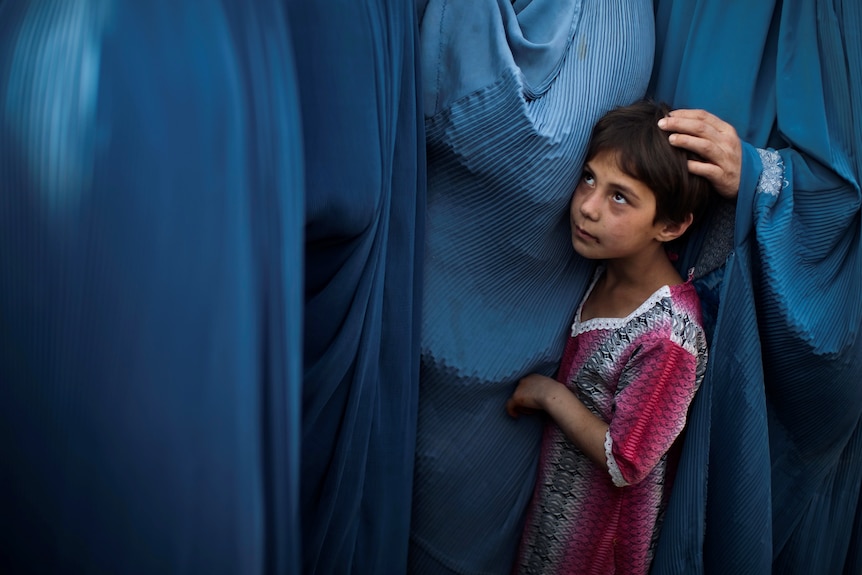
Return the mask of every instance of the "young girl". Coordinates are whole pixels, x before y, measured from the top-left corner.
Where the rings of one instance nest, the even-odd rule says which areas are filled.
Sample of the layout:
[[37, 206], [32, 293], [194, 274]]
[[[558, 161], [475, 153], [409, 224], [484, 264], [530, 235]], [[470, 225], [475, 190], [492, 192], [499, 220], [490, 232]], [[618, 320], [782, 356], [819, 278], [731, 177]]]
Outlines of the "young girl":
[[687, 152], [672, 147], [656, 123], [670, 111], [665, 106], [644, 101], [609, 112], [594, 128], [584, 170], [571, 200], [570, 215], [573, 248], [580, 256], [602, 261], [576, 315], [556, 380], [535, 373], [522, 378], [506, 406], [510, 416], [542, 410], [552, 417], [544, 436], [537, 484], [529, 510], [515, 569], [516, 573], [554, 573], [639, 574], [648, 572], [672, 478], [673, 447], [684, 426], [689, 405], [703, 377], [707, 355], [698, 297], [690, 281], [683, 281], [669, 258], [665, 244], [682, 236], [706, 207], [711, 189], [705, 179], [688, 174]]

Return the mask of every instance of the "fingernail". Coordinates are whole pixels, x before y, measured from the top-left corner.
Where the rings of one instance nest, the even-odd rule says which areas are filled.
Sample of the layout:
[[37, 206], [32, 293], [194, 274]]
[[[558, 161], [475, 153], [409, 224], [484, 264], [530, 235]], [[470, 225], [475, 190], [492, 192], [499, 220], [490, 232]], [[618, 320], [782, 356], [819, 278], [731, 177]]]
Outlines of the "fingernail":
[[658, 125], [660, 128], [664, 128], [665, 127], [667, 123], [666, 119], [663, 118], [658, 121]]

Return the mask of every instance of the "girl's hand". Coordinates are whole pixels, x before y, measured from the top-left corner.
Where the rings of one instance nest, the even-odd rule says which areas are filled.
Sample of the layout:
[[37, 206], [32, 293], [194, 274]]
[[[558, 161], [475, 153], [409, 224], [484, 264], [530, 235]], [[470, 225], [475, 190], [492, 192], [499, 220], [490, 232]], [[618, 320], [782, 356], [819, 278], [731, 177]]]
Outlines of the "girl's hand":
[[547, 400], [562, 384], [553, 379], [537, 374], [530, 374], [520, 380], [516, 389], [506, 404], [506, 409], [510, 416], [516, 418], [522, 413], [530, 414], [546, 409]]
[[563, 384], [553, 379], [537, 374], [532, 374], [521, 379], [513, 395], [507, 402], [506, 407], [510, 416], [517, 418], [520, 413], [530, 413], [540, 410], [545, 411], [573, 444], [602, 469], [607, 469], [607, 462], [604, 447], [605, 438], [609, 428], [608, 424], [594, 414]]
[[719, 194], [728, 199], [734, 199], [738, 196], [742, 159], [742, 148], [741, 141], [732, 125], [703, 110], [679, 109], [670, 112], [668, 116], [659, 121], [659, 128], [672, 133], [669, 138], [671, 144], [691, 151], [702, 157], [705, 161], [688, 160], [689, 172], [707, 178]]

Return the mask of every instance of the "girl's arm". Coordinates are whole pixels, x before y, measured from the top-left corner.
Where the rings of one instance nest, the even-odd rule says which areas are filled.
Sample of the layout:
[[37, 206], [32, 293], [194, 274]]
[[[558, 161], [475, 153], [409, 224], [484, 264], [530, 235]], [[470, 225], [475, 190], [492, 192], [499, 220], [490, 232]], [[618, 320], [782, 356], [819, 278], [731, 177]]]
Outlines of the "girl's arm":
[[521, 379], [515, 391], [506, 406], [508, 413], [513, 417], [518, 417], [519, 413], [542, 410], [549, 414], [572, 443], [601, 468], [607, 471], [608, 467], [604, 444], [609, 425], [592, 413], [565, 385], [551, 378], [536, 374], [531, 374]]

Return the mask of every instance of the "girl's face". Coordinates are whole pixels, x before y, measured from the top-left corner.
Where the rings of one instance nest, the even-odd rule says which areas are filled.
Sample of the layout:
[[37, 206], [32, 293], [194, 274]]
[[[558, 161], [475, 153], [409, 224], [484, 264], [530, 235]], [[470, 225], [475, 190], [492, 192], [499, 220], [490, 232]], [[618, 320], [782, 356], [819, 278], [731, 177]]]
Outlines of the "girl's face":
[[663, 231], [668, 227], [663, 223], [655, 221], [656, 211], [656, 200], [653, 191], [642, 182], [626, 174], [619, 169], [615, 153], [601, 152], [586, 163], [582, 177], [575, 190], [570, 204], [570, 218], [573, 247], [578, 254], [589, 259], [623, 259], [634, 258], [652, 251], [664, 241]]

